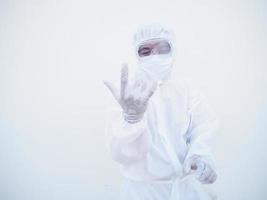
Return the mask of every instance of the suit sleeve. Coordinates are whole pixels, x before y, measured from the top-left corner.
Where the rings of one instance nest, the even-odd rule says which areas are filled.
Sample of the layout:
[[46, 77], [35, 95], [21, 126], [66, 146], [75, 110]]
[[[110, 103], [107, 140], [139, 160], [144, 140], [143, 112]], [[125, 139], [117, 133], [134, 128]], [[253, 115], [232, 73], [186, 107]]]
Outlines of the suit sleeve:
[[121, 109], [115, 108], [109, 111], [108, 124], [107, 133], [108, 131], [108, 145], [111, 155], [112, 159], [122, 165], [126, 166], [140, 161], [145, 158], [147, 152], [150, 139], [148, 132], [146, 113], [143, 118], [140, 122], [132, 124], [125, 121], [123, 118]]

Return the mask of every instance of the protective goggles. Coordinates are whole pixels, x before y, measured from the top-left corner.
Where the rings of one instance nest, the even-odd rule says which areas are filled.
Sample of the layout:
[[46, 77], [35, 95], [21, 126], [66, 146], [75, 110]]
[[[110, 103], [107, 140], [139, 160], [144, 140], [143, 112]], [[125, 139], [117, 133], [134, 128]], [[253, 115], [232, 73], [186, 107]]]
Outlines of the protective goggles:
[[146, 43], [141, 44], [138, 49], [138, 53], [139, 57], [143, 57], [158, 54], [167, 54], [171, 52], [171, 46], [169, 42], [165, 40], [156, 40], [152, 41], [146, 41]]

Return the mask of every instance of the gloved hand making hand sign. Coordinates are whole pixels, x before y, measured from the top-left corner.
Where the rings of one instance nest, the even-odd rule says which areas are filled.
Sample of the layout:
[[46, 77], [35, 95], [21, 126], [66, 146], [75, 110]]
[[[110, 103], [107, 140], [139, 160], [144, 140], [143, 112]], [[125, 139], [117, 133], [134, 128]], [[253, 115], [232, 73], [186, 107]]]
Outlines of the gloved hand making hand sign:
[[132, 123], [136, 123], [140, 121], [142, 119], [147, 107], [149, 99], [153, 95], [155, 91], [157, 86], [156, 82], [143, 80], [136, 77], [133, 83], [129, 83], [128, 78], [128, 66], [125, 64], [123, 64], [121, 71], [120, 92], [112, 83], [105, 81], [104, 82], [104, 83], [108, 88], [111, 92], [116, 100], [120, 105], [123, 111], [124, 118], [127, 122]]

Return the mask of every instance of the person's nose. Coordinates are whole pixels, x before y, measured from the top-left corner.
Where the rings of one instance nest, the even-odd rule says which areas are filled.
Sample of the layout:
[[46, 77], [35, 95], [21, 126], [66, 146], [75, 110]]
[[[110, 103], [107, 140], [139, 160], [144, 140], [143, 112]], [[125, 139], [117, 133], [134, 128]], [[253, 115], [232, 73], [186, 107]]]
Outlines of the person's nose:
[[159, 53], [158, 52], [156, 48], [153, 48], [151, 51], [151, 55], [155, 55]]

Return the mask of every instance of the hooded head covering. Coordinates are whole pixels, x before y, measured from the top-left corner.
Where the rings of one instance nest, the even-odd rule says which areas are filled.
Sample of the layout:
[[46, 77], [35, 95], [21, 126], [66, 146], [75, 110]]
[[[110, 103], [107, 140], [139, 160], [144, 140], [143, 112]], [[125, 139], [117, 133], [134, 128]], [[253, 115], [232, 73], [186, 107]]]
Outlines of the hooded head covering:
[[[156, 81], [165, 81], [169, 79], [170, 79], [171, 71], [174, 60], [174, 46], [175, 48], [174, 42], [175, 38], [174, 37], [174, 33], [171, 31], [158, 24], [152, 24], [148, 25], [143, 25], [139, 26], [134, 36], [134, 40], [135, 54], [137, 57], [138, 63], [140, 67], [141, 70], [146, 72], [148, 75]], [[156, 39], [161, 39], [166, 41], [170, 44], [171, 48], [171, 49], [170, 53], [166, 54], [150, 55], [151, 56], [140, 57], [138, 54], [138, 50], [140, 46], [141, 45], [145, 43], [149, 43], [149, 40], [153, 40]]]

